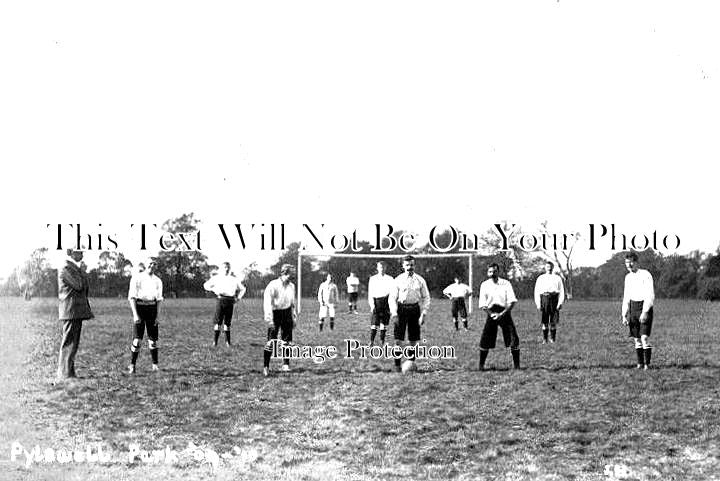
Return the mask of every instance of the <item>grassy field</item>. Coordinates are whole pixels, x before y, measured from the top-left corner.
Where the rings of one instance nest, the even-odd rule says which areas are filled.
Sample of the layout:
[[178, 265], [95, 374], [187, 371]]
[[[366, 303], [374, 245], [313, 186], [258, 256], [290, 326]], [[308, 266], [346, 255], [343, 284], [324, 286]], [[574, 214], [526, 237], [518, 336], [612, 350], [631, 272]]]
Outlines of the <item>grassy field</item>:
[[[52, 386], [59, 338], [56, 303], [54, 299], [0, 299], [0, 314], [3, 361], [0, 365], [1, 479], [156, 479], [285, 479], [289, 480], [452, 479], [664, 479], [720, 479], [720, 338], [720, 305], [691, 301], [657, 301], [652, 371], [635, 371], [633, 348], [619, 319], [619, 303], [574, 301], [565, 307], [557, 345], [542, 345], [533, 304], [522, 300], [513, 312], [521, 340], [523, 370], [512, 371], [509, 351], [494, 349], [488, 360], [489, 371], [477, 372], [479, 317], [474, 313], [469, 334], [452, 330], [447, 301], [435, 300], [423, 333], [429, 344], [456, 346], [457, 360], [419, 361], [417, 374], [405, 375], [391, 372], [392, 361], [337, 359], [318, 364], [308, 360], [294, 362], [292, 373], [261, 377], [264, 325], [258, 300], [243, 300], [233, 328], [235, 347], [210, 348], [213, 299], [168, 300], [161, 310], [160, 339], [161, 372], [152, 373], [146, 342], [143, 346], [135, 377], [124, 374], [129, 359], [130, 313], [126, 300], [92, 300], [97, 319], [85, 323], [77, 363], [80, 380]], [[334, 331], [317, 332], [315, 303], [307, 300], [294, 339], [301, 344], [342, 346], [343, 338], [368, 339], [368, 314], [340, 314]], [[75, 449], [100, 443], [115, 456], [107, 463], [60, 462], [24, 464], [24, 455], [11, 462], [12, 442], [26, 447]], [[172, 465], [127, 461], [131, 443], [145, 450], [174, 449], [178, 457]]]

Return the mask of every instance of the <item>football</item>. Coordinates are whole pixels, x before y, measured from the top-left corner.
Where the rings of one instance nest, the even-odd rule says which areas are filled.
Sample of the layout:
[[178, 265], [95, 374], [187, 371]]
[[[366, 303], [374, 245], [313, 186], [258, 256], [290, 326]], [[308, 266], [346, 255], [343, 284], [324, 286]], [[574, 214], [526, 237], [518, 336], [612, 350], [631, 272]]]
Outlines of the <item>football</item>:
[[401, 366], [401, 370], [403, 374], [407, 374], [415, 372], [417, 369], [417, 367], [414, 361], [410, 360], [405, 360], [402, 364]]

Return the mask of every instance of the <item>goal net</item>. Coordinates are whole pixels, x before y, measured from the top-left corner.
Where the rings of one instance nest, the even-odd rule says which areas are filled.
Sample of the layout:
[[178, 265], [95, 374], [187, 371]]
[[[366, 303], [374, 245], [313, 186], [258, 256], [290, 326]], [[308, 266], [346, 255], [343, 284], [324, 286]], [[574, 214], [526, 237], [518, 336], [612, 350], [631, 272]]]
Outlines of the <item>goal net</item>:
[[[384, 261], [386, 265], [386, 273], [394, 277], [402, 272], [402, 259], [409, 254], [371, 254], [359, 253], [355, 254], [337, 253], [309, 253], [299, 252], [297, 263], [297, 307], [298, 313], [302, 311], [302, 294], [304, 288], [307, 296], [313, 294], [328, 273], [332, 274], [340, 292], [345, 292], [345, 280], [351, 271], [360, 279], [360, 297], [367, 297], [368, 278], [376, 273], [377, 262]], [[453, 281], [453, 276], [458, 275], [473, 289], [473, 263], [472, 254], [447, 253], [449, 254], [411, 254], [416, 260], [416, 270], [427, 282], [431, 293], [440, 291]], [[469, 300], [468, 311], [472, 313], [472, 294]]]

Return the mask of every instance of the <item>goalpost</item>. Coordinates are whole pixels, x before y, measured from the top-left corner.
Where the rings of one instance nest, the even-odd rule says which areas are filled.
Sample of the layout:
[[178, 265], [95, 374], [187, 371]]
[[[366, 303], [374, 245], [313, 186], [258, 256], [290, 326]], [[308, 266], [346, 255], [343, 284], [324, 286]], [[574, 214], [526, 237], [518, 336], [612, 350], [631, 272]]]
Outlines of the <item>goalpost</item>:
[[[307, 253], [299, 252], [297, 263], [297, 296], [296, 307], [298, 314], [301, 312], [302, 288], [302, 263], [303, 257], [336, 257], [355, 258], [359, 259], [366, 258], [375, 258], [379, 260], [393, 258], [399, 259], [411, 255], [416, 259], [425, 258], [466, 258], [468, 262], [468, 284], [471, 290], [473, 289], [473, 263], [472, 254], [461, 254], [455, 253], [441, 254], [368, 254], [364, 253], [360, 254], [330, 253]], [[468, 314], [472, 313], [472, 293], [469, 297]], [[422, 272], [418, 273], [422, 276]]]

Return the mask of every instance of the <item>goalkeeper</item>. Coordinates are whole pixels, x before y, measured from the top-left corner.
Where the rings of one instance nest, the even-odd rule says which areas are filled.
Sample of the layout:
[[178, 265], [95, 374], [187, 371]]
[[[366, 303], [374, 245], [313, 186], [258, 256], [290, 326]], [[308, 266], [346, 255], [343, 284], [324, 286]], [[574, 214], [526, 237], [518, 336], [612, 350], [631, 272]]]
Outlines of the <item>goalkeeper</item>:
[[319, 316], [319, 330], [322, 332], [325, 318], [329, 317], [330, 330], [334, 330], [335, 308], [339, 295], [337, 286], [333, 280], [332, 274], [328, 273], [325, 281], [320, 286], [318, 290], [318, 302], [320, 303]]

